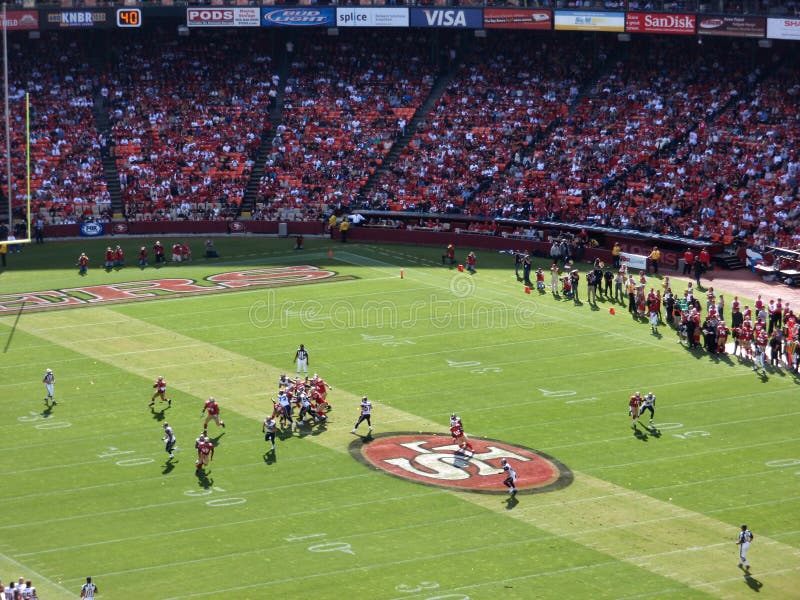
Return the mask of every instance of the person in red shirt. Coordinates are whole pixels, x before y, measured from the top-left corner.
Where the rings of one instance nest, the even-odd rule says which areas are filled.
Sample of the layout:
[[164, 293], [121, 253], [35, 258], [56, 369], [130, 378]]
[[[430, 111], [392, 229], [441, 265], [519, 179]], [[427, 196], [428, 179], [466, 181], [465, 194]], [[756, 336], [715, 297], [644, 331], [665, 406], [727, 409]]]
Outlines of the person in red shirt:
[[217, 425], [220, 426], [225, 427], [224, 421], [221, 421], [219, 417], [220, 408], [213, 396], [212, 395], [205, 404], [201, 414], [206, 414], [206, 418], [204, 424], [204, 431], [207, 427], [209, 421], [214, 420]]
[[124, 267], [124, 252], [122, 248], [118, 245], [117, 245], [114, 252], [114, 264], [115, 268], [120, 268]]
[[442, 255], [442, 264], [448, 264], [452, 267], [455, 263], [455, 250], [453, 244], [448, 244], [444, 255]]
[[467, 271], [474, 274], [477, 271], [475, 270], [476, 264], [476, 257], [474, 252], [470, 252], [467, 257], [466, 262], [466, 267]]
[[641, 393], [637, 391], [635, 394], [630, 397], [629, 404], [629, 414], [632, 419], [632, 428], [636, 429], [640, 412], [640, 408], [643, 400], [642, 401]]
[[155, 261], [157, 265], [160, 263], [165, 263], [166, 265], [166, 260], [164, 252], [164, 248], [160, 241], [157, 241], [153, 247], [155, 257]]
[[199, 472], [209, 465], [214, 456], [214, 444], [207, 435], [197, 442], [198, 458], [196, 464], [196, 471]]
[[711, 267], [711, 258], [710, 254], [706, 248], [702, 248], [698, 256], [703, 267], [704, 272], [710, 271]]
[[765, 358], [766, 350], [769, 340], [764, 328], [760, 328], [755, 335], [755, 363], [753, 367], [753, 371], [758, 371], [759, 366], [764, 373], [765, 371]]
[[162, 402], [167, 402], [169, 408], [171, 405], [171, 400], [166, 397], [166, 392], [167, 384], [163, 377], [164, 376], [158, 376], [157, 381], [151, 386], [157, 390], [152, 396], [151, 401], [149, 404], [150, 408], [154, 406], [156, 398], [160, 398]]
[[692, 266], [694, 262], [694, 254], [691, 249], [687, 248], [683, 255], [684, 261], [683, 271], [683, 275], [690, 275], [691, 273]]
[[725, 325], [724, 321], [720, 321], [717, 327], [717, 354], [726, 355], [726, 346], [729, 333], [729, 328]]
[[454, 441], [459, 447], [459, 453], [463, 453], [468, 450], [474, 453], [474, 449], [467, 437], [464, 431], [461, 419], [454, 414], [451, 416], [450, 427], [450, 431]]
[[181, 245], [181, 252], [182, 260], [185, 261], [191, 261], [192, 257], [192, 253], [190, 247], [185, 243]]
[[108, 271], [112, 270], [114, 265], [115, 253], [110, 246], [106, 248], [105, 255], [104, 268]]
[[85, 253], [81, 253], [78, 259], [77, 265], [79, 268], [79, 275], [85, 276], [88, 272], [89, 257]]

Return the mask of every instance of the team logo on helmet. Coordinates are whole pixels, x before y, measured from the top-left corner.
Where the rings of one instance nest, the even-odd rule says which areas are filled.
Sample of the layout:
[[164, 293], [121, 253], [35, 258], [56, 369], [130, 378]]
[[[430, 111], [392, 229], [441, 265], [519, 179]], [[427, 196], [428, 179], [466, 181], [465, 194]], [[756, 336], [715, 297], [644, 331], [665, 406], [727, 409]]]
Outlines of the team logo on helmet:
[[504, 466], [509, 466], [515, 470], [517, 477], [516, 487], [520, 493], [538, 493], [563, 488], [572, 482], [573, 474], [567, 466], [552, 457], [532, 449], [491, 439], [475, 438], [470, 439], [474, 452], [459, 453], [459, 449], [450, 436], [430, 433], [399, 433], [377, 434], [367, 443], [355, 439], [350, 446], [350, 452], [359, 461], [392, 476], [428, 485], [463, 491], [493, 494], [505, 494], [509, 490], [504, 484]]

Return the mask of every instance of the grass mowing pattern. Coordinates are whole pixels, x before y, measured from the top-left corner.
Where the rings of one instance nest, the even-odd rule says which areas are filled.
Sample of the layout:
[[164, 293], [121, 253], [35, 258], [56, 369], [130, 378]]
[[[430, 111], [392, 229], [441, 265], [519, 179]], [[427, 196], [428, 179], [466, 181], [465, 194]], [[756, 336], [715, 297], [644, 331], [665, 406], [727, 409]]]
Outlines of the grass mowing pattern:
[[[763, 598], [790, 598], [800, 589], [797, 476], [798, 442], [797, 379], [774, 372], [764, 381], [742, 364], [692, 354], [675, 344], [668, 327], [660, 340], [624, 315], [522, 293], [507, 255], [482, 254], [474, 278], [438, 266], [440, 248], [337, 246], [329, 259], [327, 242], [313, 240], [309, 252], [292, 254], [282, 241], [218, 240], [227, 259], [141, 271], [131, 268], [108, 274], [96, 269], [80, 280], [59, 257], [80, 253], [76, 243], [32, 247], [17, 258], [27, 270], [4, 274], [4, 291], [36, 290], [159, 277], [202, 277], [243, 267], [310, 263], [356, 279], [308, 285], [22, 315], [9, 342], [15, 316], [0, 318], [4, 356], [0, 386], [11, 422], [3, 450], [4, 471], [14, 483], [0, 494], [0, 571], [6, 579], [28, 572], [48, 597], [68, 597], [90, 573], [109, 597], [193, 598], [228, 592], [247, 599], [276, 595], [328, 598], [498, 598], [746, 597], [758, 587]], [[402, 481], [365, 469], [346, 453], [358, 398], [364, 393], [375, 402], [376, 431], [442, 430], [454, 409], [464, 418], [469, 433], [536, 448], [555, 456], [575, 471], [575, 483], [561, 491], [521, 498], [515, 507], [498, 497], [450, 492]], [[336, 387], [329, 396], [335, 408], [327, 431], [280, 440], [274, 462], [265, 452], [260, 426], [281, 372], [293, 372], [292, 355], [301, 341], [311, 350], [311, 367]], [[227, 429], [209, 432], [221, 442], [207, 481], [194, 478], [192, 440], [200, 432], [202, 400], [213, 394], [220, 402]], [[633, 437], [625, 411], [627, 397], [636, 389], [656, 391], [661, 436]], [[746, 580], [736, 568], [734, 534], [747, 521], [757, 536], [750, 555], [754, 575]], [[156, 375], [166, 376], [174, 408], [152, 415], [146, 407]], [[58, 406], [44, 419], [40, 375], [47, 365], [56, 371]], [[162, 417], [174, 425], [181, 449], [173, 469], [166, 465], [160, 437]]]

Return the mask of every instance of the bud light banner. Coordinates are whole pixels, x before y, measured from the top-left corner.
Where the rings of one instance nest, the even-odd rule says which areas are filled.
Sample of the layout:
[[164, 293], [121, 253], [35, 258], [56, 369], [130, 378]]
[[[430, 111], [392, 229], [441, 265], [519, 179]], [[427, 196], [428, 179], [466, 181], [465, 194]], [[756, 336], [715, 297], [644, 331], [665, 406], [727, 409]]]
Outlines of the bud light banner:
[[696, 26], [696, 16], [691, 14], [644, 13], [626, 13], [626, 22], [625, 27], [627, 32], [643, 33], [694, 35]]
[[411, 27], [443, 28], [481, 29], [483, 26], [483, 13], [482, 9], [462, 8], [412, 8], [410, 15]]
[[85, 222], [80, 224], [80, 235], [84, 237], [96, 237], [104, 235], [104, 224], [100, 222]]
[[336, 27], [336, 13], [334, 8], [284, 8], [280, 9], [270, 8], [262, 8], [262, 13], [261, 24], [266, 27]]

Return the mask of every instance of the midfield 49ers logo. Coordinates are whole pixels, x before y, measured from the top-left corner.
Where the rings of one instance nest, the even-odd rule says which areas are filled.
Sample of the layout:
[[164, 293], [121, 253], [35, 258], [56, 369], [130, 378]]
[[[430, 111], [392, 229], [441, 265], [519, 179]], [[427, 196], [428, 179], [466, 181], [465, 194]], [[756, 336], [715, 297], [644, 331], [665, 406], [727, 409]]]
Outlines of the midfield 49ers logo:
[[508, 489], [503, 483], [505, 477], [500, 461], [505, 458], [517, 474], [516, 486], [520, 493], [536, 493], [555, 490], [569, 485], [573, 479], [572, 473], [567, 466], [544, 454], [531, 449], [490, 439], [470, 438], [475, 453], [459, 454], [450, 436], [430, 433], [391, 433], [378, 435], [367, 441], [355, 440], [349, 448], [356, 459], [393, 476], [423, 484], [464, 491], [483, 493], [507, 493]]

